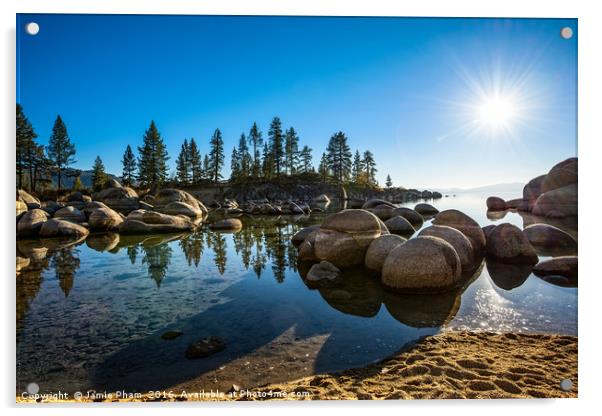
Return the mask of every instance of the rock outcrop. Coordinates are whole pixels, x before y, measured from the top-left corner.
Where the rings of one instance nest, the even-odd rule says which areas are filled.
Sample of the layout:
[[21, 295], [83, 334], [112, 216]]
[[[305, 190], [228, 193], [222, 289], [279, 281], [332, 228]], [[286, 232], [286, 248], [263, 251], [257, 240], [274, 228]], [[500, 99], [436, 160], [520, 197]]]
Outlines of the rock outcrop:
[[519, 228], [509, 223], [505, 223], [496, 226], [490, 233], [487, 239], [487, 243], [486, 247], [487, 257], [497, 261], [505, 263], [526, 264], [535, 265], [538, 261], [538, 257], [534, 249], [527, 238]]

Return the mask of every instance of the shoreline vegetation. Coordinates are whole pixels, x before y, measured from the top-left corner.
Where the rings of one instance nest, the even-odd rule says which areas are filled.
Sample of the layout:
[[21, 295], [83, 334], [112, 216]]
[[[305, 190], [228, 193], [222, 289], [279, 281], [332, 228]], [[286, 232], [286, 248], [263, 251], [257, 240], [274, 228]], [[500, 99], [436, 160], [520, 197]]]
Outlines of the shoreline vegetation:
[[[75, 162], [75, 149], [62, 119], [58, 116], [47, 148], [36, 144], [36, 133], [17, 104], [17, 186], [16, 203], [17, 239], [29, 242], [17, 251], [17, 275], [45, 259], [51, 247], [65, 248], [82, 241], [92, 233], [117, 233], [118, 239], [128, 235], [147, 235], [194, 232], [206, 222], [212, 232], [239, 232], [243, 226], [240, 216], [308, 216], [314, 213], [326, 213], [322, 223], [299, 230], [292, 238], [299, 274], [309, 289], [324, 287], [338, 289], [346, 269], [355, 268], [375, 276], [388, 291], [412, 295], [446, 293], [464, 290], [486, 261], [491, 277], [506, 282], [509, 290], [533, 274], [553, 285], [577, 288], [577, 158], [566, 159], [526, 184], [521, 197], [508, 201], [492, 195], [483, 206], [489, 218], [502, 218], [507, 210], [531, 215], [534, 219], [522, 229], [507, 222], [483, 226], [456, 208], [440, 211], [426, 201], [443, 197], [440, 193], [393, 187], [389, 176], [384, 189], [375, 181], [376, 164], [370, 151], [352, 153], [343, 132], [333, 134], [316, 170], [308, 146], [299, 149], [299, 138], [292, 127], [285, 131], [277, 116], [272, 120], [266, 142], [255, 124], [232, 151], [231, 178], [223, 183], [221, 173], [225, 158], [224, 141], [218, 128], [210, 140], [211, 150], [202, 159], [195, 140], [185, 141], [176, 162], [177, 174], [169, 178], [166, 147], [153, 121], [136, 156], [129, 144], [124, 155], [121, 182], [106, 173], [100, 156], [94, 162], [90, 190], [83, 184], [77, 170], [68, 167]], [[577, 387], [567, 392], [559, 390], [560, 381], [567, 378], [577, 383], [577, 337], [557, 335], [498, 334], [457, 332], [434, 335], [380, 363], [339, 373], [312, 377], [266, 387], [270, 389], [311, 391], [313, 398], [366, 399], [541, 397], [576, 397]], [[201, 359], [228, 347], [221, 339], [212, 336], [191, 344], [188, 358]], [[75, 174], [70, 191], [61, 187], [65, 174]], [[567, 230], [549, 224], [561, 221], [575, 222], [575, 228]], [[417, 203], [413, 209], [397, 205], [412, 201]], [[424, 222], [433, 221], [423, 230]]]
[[[545, 334], [494, 333], [488, 332], [445, 332], [434, 336], [426, 337], [383, 360], [367, 366], [333, 373], [320, 374], [291, 381], [246, 389], [242, 386], [234, 386], [226, 392], [169, 388], [159, 394], [141, 394], [137, 397], [125, 397], [124, 392], [114, 393], [110, 396], [86, 397], [77, 400], [48, 397], [37, 399], [17, 396], [16, 403], [107, 402], [205, 401], [260, 400], [388, 400], [411, 399], [451, 399], [546, 398], [573, 398], [578, 396], [577, 371], [577, 337]], [[571, 389], [564, 390], [560, 383], [564, 380], [572, 380]]]

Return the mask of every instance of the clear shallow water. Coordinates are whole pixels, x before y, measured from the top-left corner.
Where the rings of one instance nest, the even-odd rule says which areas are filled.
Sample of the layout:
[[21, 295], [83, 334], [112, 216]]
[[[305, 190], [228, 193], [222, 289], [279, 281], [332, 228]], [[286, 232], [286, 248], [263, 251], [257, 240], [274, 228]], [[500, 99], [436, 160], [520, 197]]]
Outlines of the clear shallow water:
[[[378, 282], [358, 271], [348, 273], [343, 286], [317, 290], [306, 287], [296, 269], [296, 251], [289, 241], [291, 236], [301, 227], [322, 221], [322, 216], [242, 219], [246, 226], [238, 234], [218, 234], [204, 228], [195, 234], [145, 237], [94, 236], [76, 245], [46, 248], [38, 242], [18, 241], [16, 250], [25, 266], [17, 277], [17, 395], [31, 382], [39, 383], [41, 391], [112, 391], [143, 392], [175, 386], [225, 390], [233, 383], [247, 387], [362, 365], [388, 356], [419, 337], [450, 329], [485, 329], [497, 331], [546, 332], [577, 334], [577, 289], [554, 286], [532, 275], [529, 270], [484, 265], [461, 291], [435, 296], [402, 296], [384, 291]], [[522, 227], [534, 220], [509, 212], [502, 218], [487, 218], [483, 195], [460, 194], [432, 202], [440, 209], [458, 208], [482, 224], [510, 222]], [[205, 359], [186, 360], [183, 353], [190, 343], [207, 336], [220, 336], [227, 344], [226, 350]], [[159, 336], [169, 329], [183, 331], [183, 335], [169, 342]], [[556, 224], [576, 235], [572, 224]]]

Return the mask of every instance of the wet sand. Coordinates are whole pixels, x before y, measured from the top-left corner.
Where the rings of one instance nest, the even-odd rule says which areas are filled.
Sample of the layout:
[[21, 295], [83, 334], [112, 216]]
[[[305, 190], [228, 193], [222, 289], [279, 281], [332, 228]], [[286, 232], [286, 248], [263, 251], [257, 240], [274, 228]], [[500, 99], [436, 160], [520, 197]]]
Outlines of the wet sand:
[[[99, 398], [93, 401], [169, 401], [202, 400], [320, 400], [420, 399], [487, 398], [544, 398], [577, 397], [578, 388], [577, 375], [577, 337], [557, 335], [477, 332], [446, 332], [423, 340], [378, 363], [337, 373], [318, 375], [246, 390], [242, 389], [233, 393], [206, 390], [203, 394], [189, 389], [184, 396], [180, 388], [169, 389], [174, 393], [156, 397], [146, 395], [136, 398]], [[560, 382], [565, 379], [572, 380], [572, 387], [568, 392], [560, 389]], [[59, 402], [64, 400], [43, 399], [42, 402]], [[17, 402], [31, 402], [17, 396]]]

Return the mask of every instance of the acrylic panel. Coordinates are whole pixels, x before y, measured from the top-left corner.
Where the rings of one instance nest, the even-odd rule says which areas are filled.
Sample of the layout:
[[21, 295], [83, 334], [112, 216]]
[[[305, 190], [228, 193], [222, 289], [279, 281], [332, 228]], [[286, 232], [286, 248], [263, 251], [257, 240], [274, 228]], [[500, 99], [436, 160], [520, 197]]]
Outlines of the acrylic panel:
[[454, 398], [554, 398], [577, 397], [577, 19], [19, 14], [17, 18], [16, 178], [16, 401], [26, 402], [429, 399]]

